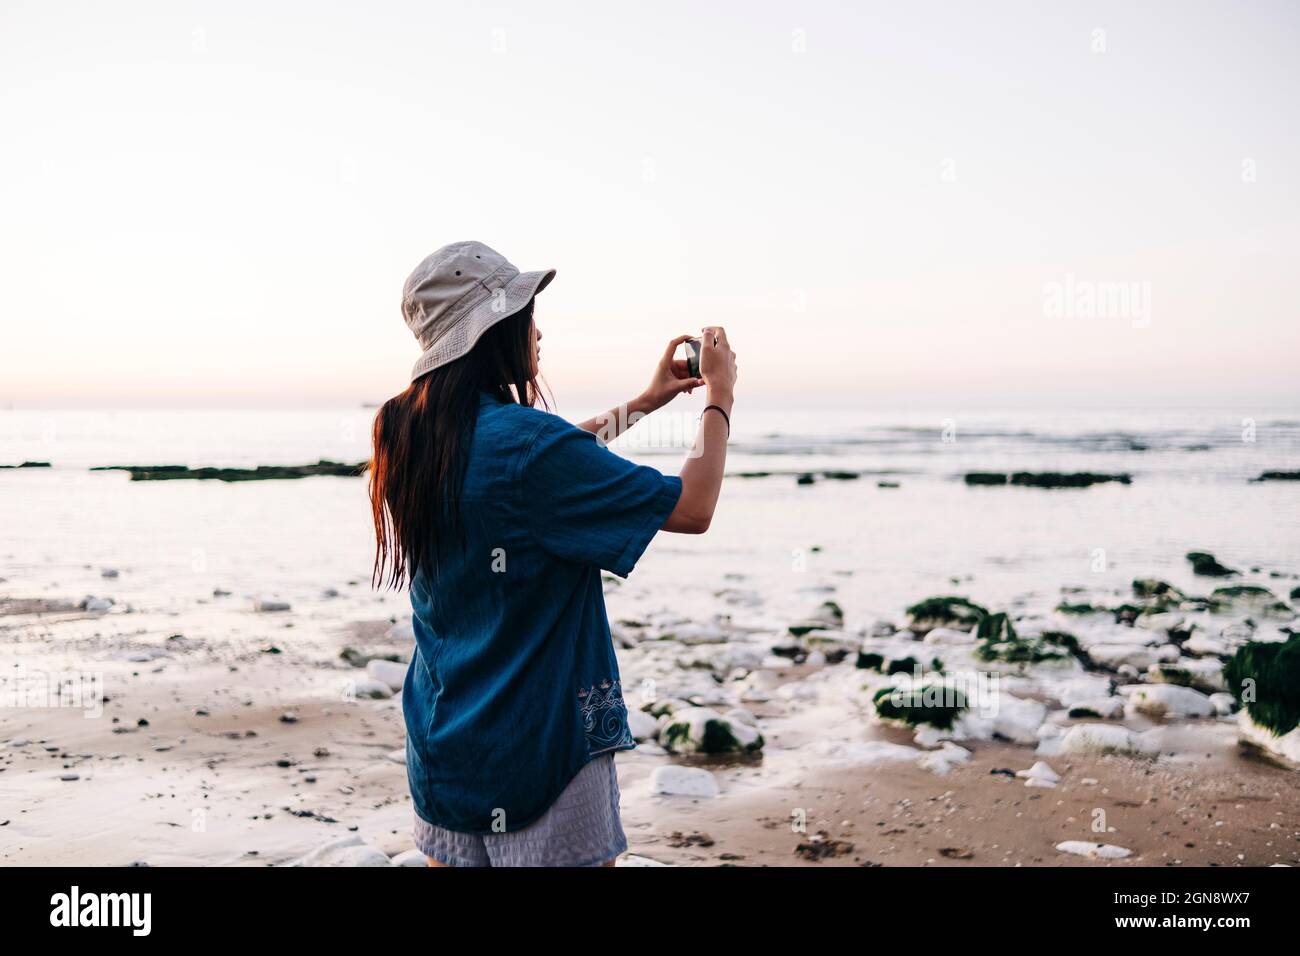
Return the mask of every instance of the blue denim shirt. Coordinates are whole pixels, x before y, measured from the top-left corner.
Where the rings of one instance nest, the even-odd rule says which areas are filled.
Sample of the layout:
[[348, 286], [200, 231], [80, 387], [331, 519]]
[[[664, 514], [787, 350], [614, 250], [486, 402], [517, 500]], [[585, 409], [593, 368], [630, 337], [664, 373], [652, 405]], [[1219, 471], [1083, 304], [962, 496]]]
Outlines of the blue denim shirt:
[[428, 822], [451, 830], [481, 834], [522, 829], [540, 817], [587, 761], [602, 752], [634, 748], [603, 598], [601, 568], [626, 578], [681, 495], [681, 479], [631, 462], [602, 446], [594, 435], [548, 413], [482, 394], [460, 505], [467, 547], [443, 555], [437, 580], [420, 569], [410, 586], [416, 647], [403, 692], [409, 782], [416, 812]]

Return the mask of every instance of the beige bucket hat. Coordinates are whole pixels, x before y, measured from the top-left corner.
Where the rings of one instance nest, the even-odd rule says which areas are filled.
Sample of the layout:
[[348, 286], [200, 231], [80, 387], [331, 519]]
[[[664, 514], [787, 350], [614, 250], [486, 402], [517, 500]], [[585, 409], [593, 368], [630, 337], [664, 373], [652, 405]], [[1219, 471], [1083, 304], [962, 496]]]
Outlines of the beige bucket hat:
[[502, 255], [481, 242], [461, 241], [443, 246], [423, 260], [408, 277], [403, 289], [402, 310], [405, 320], [424, 352], [412, 369], [411, 380], [467, 354], [489, 327], [526, 306], [530, 299], [547, 286], [556, 274], [554, 269], [522, 273]]

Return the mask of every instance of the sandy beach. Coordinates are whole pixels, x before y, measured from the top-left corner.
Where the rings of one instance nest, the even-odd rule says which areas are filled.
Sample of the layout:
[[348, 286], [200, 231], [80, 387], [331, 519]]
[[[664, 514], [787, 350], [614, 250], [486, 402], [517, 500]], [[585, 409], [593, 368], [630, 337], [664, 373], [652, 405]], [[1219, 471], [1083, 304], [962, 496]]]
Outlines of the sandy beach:
[[[366, 673], [340, 656], [407, 656], [410, 644], [388, 618], [325, 627], [292, 612], [258, 612], [232, 594], [187, 615], [116, 611], [90, 613], [10, 600], [0, 615], [0, 657], [22, 663], [28, 678], [46, 675], [70, 682], [93, 669], [103, 685], [103, 707], [7, 708], [0, 737], [0, 860], [6, 865], [283, 865], [350, 835], [394, 860], [412, 849], [399, 696], [365, 699]], [[900, 751], [914, 746], [910, 732], [871, 721], [862, 696], [846, 696], [866, 673], [850, 659], [831, 665], [767, 662], [766, 701], [748, 704], [766, 739], [760, 756], [670, 757], [652, 742], [618, 756], [624, 823], [631, 846], [619, 865], [865, 866], [974, 865], [1253, 866], [1300, 863], [1300, 792], [1293, 772], [1240, 752], [1233, 720], [1199, 721], [1191, 747], [1173, 737], [1159, 756], [1071, 754], [1045, 758], [1061, 779], [1055, 788], [1031, 787], [1012, 774], [1036, 763], [1035, 748], [994, 740], [967, 742], [970, 758], [936, 773]], [[711, 799], [655, 794], [653, 771], [669, 762], [710, 770], [721, 791]], [[1102, 862], [1055, 849], [1070, 840], [1122, 845], [1131, 856]], [[864, 747], [869, 741], [900, 752], [884, 757]]]

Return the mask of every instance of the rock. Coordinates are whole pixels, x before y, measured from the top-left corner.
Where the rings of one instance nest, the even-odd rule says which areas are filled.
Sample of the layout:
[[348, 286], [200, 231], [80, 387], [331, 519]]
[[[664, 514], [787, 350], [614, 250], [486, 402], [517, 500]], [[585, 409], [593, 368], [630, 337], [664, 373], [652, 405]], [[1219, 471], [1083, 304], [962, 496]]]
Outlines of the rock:
[[1251, 585], [1236, 585], [1217, 588], [1211, 593], [1211, 601], [1216, 602], [1219, 607], [1231, 609], [1234, 613], [1243, 613], [1289, 620], [1296, 615], [1294, 610], [1284, 602], [1280, 601], [1272, 592], [1265, 588]]
[[385, 755], [385, 759], [398, 764], [405, 765], [407, 756], [405, 748], [401, 748], [389, 752]]
[[104, 598], [88, 595], [79, 603], [79, 609], [91, 612], [101, 612], [110, 610], [114, 604], [113, 598]]
[[104, 568], [101, 572], [101, 577], [107, 579], [115, 579], [119, 577], [119, 573], [118, 569], [112, 568]]
[[721, 792], [713, 773], [701, 768], [685, 767], [674, 765], [667, 765], [656, 768], [652, 773], [650, 780], [651, 792], [657, 794], [703, 798], [716, 797]]
[[667, 628], [657, 636], [657, 640], [668, 641], [675, 641], [685, 645], [716, 644], [725, 642], [729, 639], [727, 632], [717, 625], [711, 624], [688, 623]]
[[1047, 708], [1041, 701], [1025, 698], [1017, 698], [1005, 693], [999, 693], [995, 704], [996, 710], [993, 716], [993, 731], [995, 735], [1016, 743], [1032, 744], [1038, 741], [1037, 731], [1046, 718]]
[[1238, 739], [1241, 744], [1259, 751], [1292, 769], [1300, 769], [1300, 726], [1280, 735], [1252, 718], [1247, 707], [1238, 713]]
[[1080, 841], [1066, 841], [1056, 845], [1058, 851], [1086, 857], [1091, 859], [1102, 860], [1123, 859], [1128, 857], [1133, 853], [1129, 849], [1113, 845]]
[[789, 633], [795, 636], [801, 636], [811, 631], [819, 629], [836, 630], [842, 628], [844, 619], [843, 611], [835, 601], [825, 601], [804, 621], [793, 624], [788, 627]]
[[761, 733], [755, 728], [743, 722], [729, 720], [716, 711], [706, 707], [688, 707], [661, 718], [658, 739], [659, 743], [672, 753], [704, 753], [708, 754], [760, 751], [764, 742]]
[[255, 612], [262, 613], [285, 612], [291, 610], [291, 605], [287, 602], [273, 599], [261, 598], [256, 598], [254, 601], [254, 608]]
[[1220, 564], [1212, 554], [1203, 552], [1190, 552], [1185, 555], [1187, 560], [1192, 563], [1193, 574], [1212, 577], [1225, 577], [1239, 573]]
[[959, 630], [972, 628], [988, 613], [986, 609], [964, 597], [953, 596], [931, 597], [907, 608], [909, 619], [908, 629], [919, 635], [923, 635], [935, 627], [952, 626]]
[[1166, 601], [1179, 602], [1185, 599], [1185, 595], [1177, 588], [1165, 581], [1152, 578], [1132, 580], [1132, 588], [1135, 596], [1142, 599], [1161, 599]]
[[1174, 684], [1192, 688], [1208, 694], [1226, 690], [1226, 685], [1223, 675], [1223, 663], [1214, 659], [1181, 658], [1176, 661], [1167, 663], [1159, 662], [1151, 665], [1146, 675], [1151, 682]]
[[652, 716], [644, 711], [637, 709], [629, 709], [628, 714], [628, 721], [629, 729], [634, 739], [640, 742], [654, 739], [658, 731], [658, 721]]
[[1293, 634], [1283, 643], [1250, 642], [1241, 647], [1225, 667], [1224, 674], [1228, 688], [1243, 705], [1253, 723], [1271, 732], [1274, 737], [1286, 739], [1300, 726], [1300, 633]]
[[1159, 749], [1144, 735], [1135, 733], [1121, 726], [1089, 723], [1072, 726], [1060, 740], [1059, 751], [1063, 753], [1083, 753], [1135, 755], [1152, 755]]
[[877, 714], [882, 720], [900, 722], [912, 727], [927, 724], [943, 729], [949, 729], [968, 707], [964, 692], [951, 681], [926, 677], [917, 685], [906, 679], [898, 685], [882, 687], [874, 693], [872, 700]]
[[351, 834], [333, 840], [310, 852], [289, 865], [296, 867], [372, 867], [393, 865], [385, 853], [365, 843], [360, 834]]
[[387, 640], [394, 643], [401, 642], [413, 642], [415, 638], [413, 622], [410, 618], [393, 624], [386, 633]]
[[1100, 666], [1116, 669], [1126, 666], [1139, 670], [1146, 670], [1161, 657], [1154, 649], [1130, 644], [1103, 644], [1092, 644], [1086, 648], [1087, 657], [1094, 663]]
[[1130, 705], [1136, 712], [1155, 717], [1178, 718], [1196, 718], [1214, 716], [1215, 709], [1207, 696], [1191, 688], [1173, 684], [1153, 684], [1121, 689], [1127, 691]]
[[384, 684], [394, 692], [402, 691], [408, 668], [407, 664], [380, 659], [372, 659], [366, 665], [365, 671], [369, 677]]
[[356, 680], [352, 684], [352, 692], [354, 697], [358, 699], [387, 699], [393, 696], [393, 692], [387, 684], [368, 677]]
[[1227, 641], [1217, 638], [1213, 638], [1205, 634], [1198, 632], [1183, 643], [1182, 649], [1186, 654], [1190, 654], [1196, 657], [1225, 657], [1231, 654]]
[[1060, 776], [1046, 763], [1042, 761], [1037, 761], [1030, 768], [1016, 772], [1016, 776], [1026, 780], [1026, 786], [1053, 788], [1060, 782]]
[[1210, 695], [1209, 699], [1219, 716], [1228, 716], [1235, 712], [1237, 708], [1237, 703], [1232, 694], [1224, 692], [1216, 693]]
[[971, 645], [975, 640], [975, 635], [973, 631], [966, 631], [945, 627], [937, 627], [928, 631], [924, 638], [924, 643], [945, 646]]
[[1080, 700], [1070, 705], [1068, 711], [1068, 716], [1073, 719], [1093, 717], [1100, 719], [1121, 719], [1125, 712], [1125, 700], [1117, 695], [1097, 698]]
[[971, 756], [971, 751], [950, 742], [944, 742], [940, 749], [922, 754], [917, 761], [918, 765], [931, 772], [941, 775], [949, 773], [953, 766], [968, 762]]
[[391, 860], [392, 865], [400, 867], [427, 867], [428, 863], [427, 859], [421, 851], [417, 849], [411, 849], [394, 856]]

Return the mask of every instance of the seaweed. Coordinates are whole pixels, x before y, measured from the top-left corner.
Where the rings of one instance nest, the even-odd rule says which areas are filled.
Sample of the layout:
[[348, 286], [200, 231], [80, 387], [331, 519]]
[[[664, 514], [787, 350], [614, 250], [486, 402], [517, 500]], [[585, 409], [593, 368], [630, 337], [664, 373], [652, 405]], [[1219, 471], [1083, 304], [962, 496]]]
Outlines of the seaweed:
[[941, 596], [926, 599], [909, 607], [906, 612], [911, 618], [914, 625], [919, 622], [927, 622], [935, 626], [953, 624], [968, 628], [973, 626], [988, 614], [988, 610], [964, 597], [952, 596]]
[[1224, 677], [1229, 689], [1238, 702], [1244, 706], [1252, 720], [1281, 736], [1300, 726], [1300, 634], [1294, 634], [1284, 643], [1250, 642], [1241, 647], [1224, 668]]
[[1213, 577], [1225, 577], [1238, 574], [1238, 572], [1220, 564], [1212, 553], [1189, 551], [1185, 556], [1188, 561], [1192, 563], [1194, 575]]
[[955, 721], [967, 708], [966, 698], [960, 689], [933, 682], [901, 690], [892, 686], [879, 689], [873, 696], [873, 703], [879, 716], [885, 719], [898, 720], [914, 727], [923, 723], [942, 729], [951, 729]]

